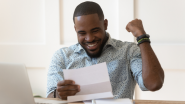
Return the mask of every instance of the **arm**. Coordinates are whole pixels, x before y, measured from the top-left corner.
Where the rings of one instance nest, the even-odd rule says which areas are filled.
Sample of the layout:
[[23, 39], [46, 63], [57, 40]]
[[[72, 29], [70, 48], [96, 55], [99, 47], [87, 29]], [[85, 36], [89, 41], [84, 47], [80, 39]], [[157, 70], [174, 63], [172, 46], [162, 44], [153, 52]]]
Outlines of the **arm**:
[[65, 80], [63, 76], [63, 71], [61, 70], [65, 69], [64, 54], [63, 56], [62, 50], [57, 50], [59, 51], [56, 51], [52, 58], [52, 62], [51, 60], [50, 66], [48, 70], [47, 79], [47, 98], [53, 98], [54, 96], [54, 92], [56, 88], [56, 92], [55, 94], [56, 98], [67, 99], [67, 96], [75, 95], [80, 89], [78, 85], [76, 85], [74, 81], [69, 80]]
[[[148, 90], [153, 91], [159, 90], [162, 86], [164, 81], [164, 72], [154, 52], [152, 48], [148, 42], [145, 42], [139, 45], [141, 51], [142, 63], [142, 75], [144, 83], [144, 84]], [[143, 29], [142, 21], [137, 19], [134, 20], [128, 23], [128, 25], [126, 27], [127, 31], [132, 33], [135, 37], [138, 37], [144, 34], [145, 34], [144, 27]]]
[[[59, 81], [57, 85], [56, 93], [55, 97], [56, 95], [56, 98], [60, 98], [64, 100], [67, 100], [67, 96], [72, 96], [76, 94], [76, 93], [80, 91], [80, 86], [79, 85], [75, 85], [75, 82], [71, 80], [62, 80], [64, 81]], [[52, 92], [46, 97], [49, 98], [53, 98], [54, 96], [54, 92]]]
[[141, 51], [142, 61], [142, 75], [145, 86], [150, 90], [153, 91], [159, 90], [162, 86], [164, 81], [164, 72], [154, 52], [152, 48], [149, 43], [145, 42], [145, 43], [140, 44], [140, 46], [139, 46]]

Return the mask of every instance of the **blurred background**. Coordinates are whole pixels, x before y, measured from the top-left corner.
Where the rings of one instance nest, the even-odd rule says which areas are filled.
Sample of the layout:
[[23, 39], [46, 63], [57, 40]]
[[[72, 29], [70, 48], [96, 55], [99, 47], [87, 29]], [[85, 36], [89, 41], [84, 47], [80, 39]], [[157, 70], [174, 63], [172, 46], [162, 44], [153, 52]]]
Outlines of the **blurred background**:
[[[69, 46], [77, 43], [77, 37], [74, 29], [73, 16], [74, 9], [77, 5], [86, 0], [0, 0], [0, 62], [23, 63], [26, 65], [33, 93], [46, 98], [47, 72], [51, 58], [54, 52], [60, 48]], [[185, 100], [185, 51], [185, 0], [91, 0], [99, 3], [104, 12], [105, 17], [109, 23], [107, 32], [109, 32], [112, 38], [124, 41], [136, 42], [133, 35], [125, 30], [127, 23], [136, 18], [142, 19], [145, 30], [151, 37], [151, 44], [165, 72], [165, 81], [162, 89], [155, 92], [146, 91], [148, 92], [141, 91], [139, 87], [136, 87], [135, 92], [134, 99], [155, 100]]]

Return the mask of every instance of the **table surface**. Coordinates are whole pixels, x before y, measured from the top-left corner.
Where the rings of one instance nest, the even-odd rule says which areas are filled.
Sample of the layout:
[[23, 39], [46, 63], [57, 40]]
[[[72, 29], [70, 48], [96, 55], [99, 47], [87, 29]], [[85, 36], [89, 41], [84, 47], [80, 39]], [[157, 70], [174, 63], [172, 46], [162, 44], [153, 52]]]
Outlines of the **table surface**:
[[[185, 101], [172, 101], [158, 100], [132, 100], [136, 103], [134, 104], [185, 104]], [[40, 98], [42, 99], [55, 100], [61, 100], [58, 98]], [[81, 104], [83, 104], [82, 102]], [[74, 102], [74, 104], [75, 104], [75, 103]]]
[[135, 102], [135, 104], [185, 104], [185, 101], [169, 101], [155, 100], [134, 100]]

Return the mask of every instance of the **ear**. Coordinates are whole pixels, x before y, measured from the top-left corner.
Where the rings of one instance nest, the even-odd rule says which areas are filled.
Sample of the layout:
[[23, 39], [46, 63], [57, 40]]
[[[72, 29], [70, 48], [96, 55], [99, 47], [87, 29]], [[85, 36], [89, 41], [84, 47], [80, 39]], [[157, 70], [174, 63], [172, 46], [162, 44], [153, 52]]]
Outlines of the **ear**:
[[74, 28], [76, 32], [76, 27], [74, 23]]
[[104, 21], [104, 29], [107, 30], [108, 24], [108, 20], [106, 18]]

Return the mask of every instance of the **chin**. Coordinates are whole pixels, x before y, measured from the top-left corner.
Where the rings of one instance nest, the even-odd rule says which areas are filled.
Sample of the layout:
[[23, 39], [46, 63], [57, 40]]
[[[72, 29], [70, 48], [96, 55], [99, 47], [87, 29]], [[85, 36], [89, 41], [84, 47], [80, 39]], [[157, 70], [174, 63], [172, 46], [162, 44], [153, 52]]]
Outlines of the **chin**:
[[101, 56], [102, 51], [100, 50], [97, 52], [91, 53], [87, 51], [85, 52], [87, 53], [89, 57], [93, 58], [97, 58]]

